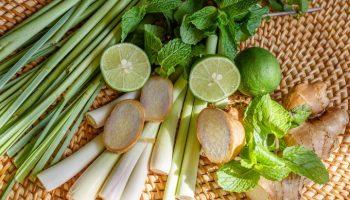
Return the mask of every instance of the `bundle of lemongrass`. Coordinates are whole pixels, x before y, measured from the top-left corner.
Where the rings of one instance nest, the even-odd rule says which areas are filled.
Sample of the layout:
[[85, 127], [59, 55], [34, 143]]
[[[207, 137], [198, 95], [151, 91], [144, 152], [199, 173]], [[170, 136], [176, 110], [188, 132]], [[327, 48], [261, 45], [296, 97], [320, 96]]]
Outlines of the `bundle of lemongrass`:
[[[110, 0], [88, 0], [84, 1], [76, 0], [66, 1], [58, 0], [51, 3], [30, 17], [14, 29], [0, 38], [0, 155], [6, 154], [13, 158], [15, 164], [18, 169], [13, 179], [2, 194], [2, 199], [6, 198], [8, 193], [15, 182], [23, 182], [28, 175], [34, 180], [38, 172], [59, 161], [84, 117], [85, 112], [89, 109], [98, 93], [103, 85], [103, 81], [99, 72], [100, 56], [104, 49], [120, 41], [121, 33], [120, 23], [123, 13], [138, 2], [138, 0], [126, 0], [122, 1]], [[20, 73], [24, 65], [43, 56], [48, 56], [45, 62], [24, 73]], [[74, 33], [67, 32], [73, 27], [84, 22]]]

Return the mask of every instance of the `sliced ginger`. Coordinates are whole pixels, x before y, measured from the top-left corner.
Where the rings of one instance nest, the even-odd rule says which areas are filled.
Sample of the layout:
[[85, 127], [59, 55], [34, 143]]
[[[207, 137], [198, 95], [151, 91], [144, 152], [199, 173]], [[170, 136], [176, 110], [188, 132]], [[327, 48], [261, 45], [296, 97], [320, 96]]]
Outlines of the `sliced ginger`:
[[132, 100], [124, 100], [117, 104], [113, 110], [105, 123], [103, 135], [104, 143], [107, 149], [113, 152], [120, 153], [125, 152], [133, 146], [137, 141], [140, 136], [143, 129], [145, 119], [144, 115], [144, 109], [142, 105], [138, 101]]
[[142, 89], [141, 94], [140, 101], [143, 106], [145, 110], [145, 121], [163, 121], [167, 115], [170, 111], [173, 101], [173, 86], [172, 82], [168, 79], [163, 78], [158, 76], [152, 76], [146, 83]]
[[202, 149], [209, 160], [214, 163], [224, 163], [229, 161], [239, 154], [240, 151], [244, 144], [245, 139], [245, 135], [244, 128], [240, 122], [231, 115], [219, 109], [215, 108], [205, 108], [199, 115], [197, 122], [197, 135], [198, 139], [202, 146]]

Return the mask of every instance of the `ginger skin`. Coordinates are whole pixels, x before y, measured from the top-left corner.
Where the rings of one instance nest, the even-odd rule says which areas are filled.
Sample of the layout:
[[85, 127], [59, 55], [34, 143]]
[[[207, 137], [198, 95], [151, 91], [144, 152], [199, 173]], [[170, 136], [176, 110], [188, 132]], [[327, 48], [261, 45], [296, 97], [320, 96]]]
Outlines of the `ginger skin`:
[[283, 102], [284, 107], [288, 110], [291, 110], [299, 106], [305, 105], [309, 106], [312, 112], [311, 117], [315, 117], [320, 115], [327, 107], [330, 101], [328, 97], [326, 92], [327, 86], [325, 83], [321, 82], [316, 82], [311, 84], [303, 83], [298, 85], [294, 87], [291, 91], [286, 97]]

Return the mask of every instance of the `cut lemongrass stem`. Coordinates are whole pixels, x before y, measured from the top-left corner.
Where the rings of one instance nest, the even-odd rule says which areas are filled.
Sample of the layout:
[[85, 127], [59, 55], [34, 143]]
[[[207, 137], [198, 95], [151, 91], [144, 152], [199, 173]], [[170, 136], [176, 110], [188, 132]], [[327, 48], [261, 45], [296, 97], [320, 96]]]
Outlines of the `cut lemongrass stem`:
[[194, 199], [194, 195], [197, 175], [198, 166], [200, 154], [200, 145], [197, 139], [196, 130], [196, 122], [199, 114], [203, 109], [207, 107], [207, 103], [201, 100], [196, 99], [194, 102], [194, 105], [190, 123], [189, 131], [186, 143], [186, 147], [181, 168], [181, 170], [177, 187], [176, 197], [180, 199]]
[[86, 113], [87, 120], [89, 124], [95, 128], [98, 128], [103, 127], [106, 120], [109, 115], [117, 103], [124, 100], [131, 99], [138, 99], [140, 95], [140, 91], [135, 91], [133, 92], [125, 93], [113, 101], [101, 107]]
[[72, 15], [73, 11], [71, 8], [56, 24], [35, 43], [13, 67], [0, 79], [0, 89], [2, 89], [7, 82], [27, 63], [30, 59], [52, 36], [54, 34], [60, 29], [69, 18]]
[[128, 179], [141, 155], [145, 148], [148, 143], [147, 139], [148, 140], [155, 140], [160, 124], [160, 122], [149, 122], [145, 125], [140, 141], [133, 146], [127, 153], [125, 153], [116, 166], [112, 171], [99, 193], [99, 197], [105, 200], [111, 200], [120, 199], [123, 192], [127, 183]]
[[173, 103], [175, 102], [182, 92], [183, 91], [184, 91], [187, 86], [188, 81], [181, 75], [180, 76], [176, 82], [175, 83], [173, 89]]
[[150, 163], [150, 170], [156, 173], [166, 175], [170, 172], [171, 164], [172, 163], [173, 149], [175, 142], [175, 137], [178, 123], [183, 105], [186, 92], [186, 90], [183, 90], [177, 99], [172, 107], [170, 112], [162, 124], [159, 130], [157, 138], [152, 155]]
[[60, 148], [53, 159], [50, 163], [50, 165], [52, 165], [58, 162], [61, 158], [64, 153], [64, 152], [68, 147], [68, 146], [76, 131], [78, 130], [79, 126], [83, 120], [86, 112], [87, 112], [93, 103], [93, 102], [97, 96], [100, 91], [101, 87], [102, 89], [102, 83], [101, 85], [90, 98], [81, 112], [78, 117], [70, 131], [68, 133], [65, 139]]
[[[264, 17], [275, 17], [279, 16], [294, 15], [298, 14], [298, 12], [296, 11], [286, 11], [282, 12], [272, 12], [264, 15]], [[322, 7], [314, 7], [316, 8], [311, 8], [306, 11], [305, 13], [311, 13], [316, 12], [322, 10]]]
[[75, 200], [95, 200], [98, 192], [108, 175], [119, 159], [120, 155], [105, 150], [83, 173], [73, 185], [70, 189], [68, 193], [68, 199]]
[[66, 158], [49, 168], [39, 173], [37, 176], [40, 181], [47, 191], [50, 191], [58, 187], [68, 181], [78, 173], [84, 168], [92, 161], [105, 149], [103, 142], [102, 135], [99, 135], [92, 140], [70, 156]]
[[145, 182], [148, 174], [148, 168], [150, 157], [152, 152], [153, 144], [149, 143], [151, 144], [147, 144], [147, 145], [136, 164], [129, 178], [122, 195], [121, 200], [127, 200], [140, 199], [145, 186]]
[[190, 90], [187, 90], [186, 96], [181, 115], [181, 118], [179, 127], [176, 139], [172, 161], [170, 172], [169, 172], [165, 188], [163, 198], [163, 200], [173, 200], [175, 195], [180, 173], [182, 161], [183, 159], [186, 142], [188, 130], [189, 128], [192, 110], [193, 109], [194, 97], [191, 92]]

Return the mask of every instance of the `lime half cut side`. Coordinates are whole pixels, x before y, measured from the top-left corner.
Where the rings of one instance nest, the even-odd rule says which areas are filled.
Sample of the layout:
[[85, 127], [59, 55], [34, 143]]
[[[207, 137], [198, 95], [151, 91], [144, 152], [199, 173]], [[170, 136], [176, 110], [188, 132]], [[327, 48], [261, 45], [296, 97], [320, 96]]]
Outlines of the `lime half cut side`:
[[106, 83], [112, 88], [116, 90], [125, 92], [132, 91], [139, 89], [143, 86], [148, 79], [150, 75], [151, 71], [151, 66], [148, 58], [145, 52], [140, 48], [135, 45], [128, 43], [122, 43], [109, 47], [103, 54], [101, 60], [101, 71]]
[[240, 82], [240, 75], [239, 71], [235, 65], [232, 61], [225, 57], [216, 56], [212, 56], [203, 59], [196, 64], [193, 68], [190, 74], [189, 85], [192, 92], [196, 97], [202, 100], [209, 102], [216, 102], [226, 98], [235, 92], [239, 86]]

